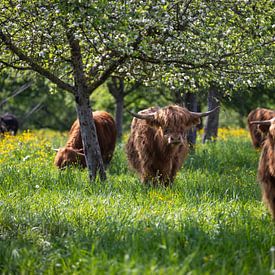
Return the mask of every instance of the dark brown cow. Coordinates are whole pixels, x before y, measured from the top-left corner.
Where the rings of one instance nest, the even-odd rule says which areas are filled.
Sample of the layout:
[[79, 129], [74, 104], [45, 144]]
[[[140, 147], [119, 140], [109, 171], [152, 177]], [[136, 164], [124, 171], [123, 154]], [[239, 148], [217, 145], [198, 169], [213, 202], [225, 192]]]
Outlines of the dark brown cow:
[[261, 148], [265, 139], [265, 132], [264, 134], [261, 130], [260, 132], [258, 125], [254, 124], [252, 124], [249, 122], [256, 121], [268, 120], [275, 116], [275, 111], [273, 110], [262, 108], [258, 108], [256, 109], [251, 111], [248, 116], [247, 121], [251, 137], [253, 146], [256, 148]]
[[188, 153], [188, 145], [186, 136], [187, 132], [191, 127], [200, 123], [200, 118], [206, 116], [216, 110], [204, 113], [196, 113], [188, 111], [187, 109], [176, 105], [170, 105], [162, 108], [153, 107], [142, 111], [137, 114], [131, 113], [135, 118], [132, 121], [130, 137], [126, 145], [126, 151], [129, 163], [134, 170], [140, 174], [141, 180], [146, 183], [152, 181], [153, 184], [160, 183], [166, 186], [173, 182], [175, 175], [182, 165]]
[[[104, 111], [94, 111], [93, 116], [94, 120], [96, 129], [103, 162], [106, 166], [110, 162], [115, 148], [116, 136], [116, 127], [115, 122], [111, 115]], [[79, 120], [76, 120], [73, 124], [70, 130], [68, 140], [64, 148], [60, 148], [58, 151], [54, 161], [55, 165], [59, 167], [59, 168], [63, 168], [69, 165], [78, 163], [81, 167], [86, 167], [86, 164], [81, 135], [80, 128]]]
[[263, 121], [252, 121], [251, 124], [254, 125], [258, 125], [260, 130], [267, 136], [263, 144], [263, 145], [259, 162], [258, 171], [258, 179], [261, 185], [262, 193], [262, 199], [269, 209], [271, 213], [273, 219], [275, 220], [275, 114], [272, 119]]
[[2, 133], [9, 132], [13, 135], [16, 135], [17, 131], [18, 131], [19, 123], [16, 117], [12, 114], [7, 113], [1, 116], [0, 117], [0, 132]]

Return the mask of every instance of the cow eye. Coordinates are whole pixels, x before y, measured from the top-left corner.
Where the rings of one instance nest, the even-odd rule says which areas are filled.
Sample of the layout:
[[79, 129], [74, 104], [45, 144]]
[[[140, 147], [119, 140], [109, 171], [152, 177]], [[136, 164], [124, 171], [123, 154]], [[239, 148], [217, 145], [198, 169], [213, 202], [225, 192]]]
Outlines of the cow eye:
[[163, 132], [164, 134], [168, 134], [169, 130], [170, 129], [164, 129]]

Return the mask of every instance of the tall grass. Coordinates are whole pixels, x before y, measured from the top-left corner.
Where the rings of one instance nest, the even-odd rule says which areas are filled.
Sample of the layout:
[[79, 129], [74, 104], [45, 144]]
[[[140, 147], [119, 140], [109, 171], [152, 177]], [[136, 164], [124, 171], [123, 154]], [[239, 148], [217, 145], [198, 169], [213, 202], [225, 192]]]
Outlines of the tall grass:
[[17, 137], [7, 137], [0, 141], [0, 269], [2, 274], [153, 274], [270, 274], [273, 269], [270, 249], [275, 245], [275, 227], [268, 212], [261, 201], [260, 189], [256, 181], [256, 173], [259, 153], [253, 149], [247, 136], [227, 135], [213, 144], [198, 145], [195, 152], [190, 154], [171, 188], [143, 186], [140, 182], [136, 174], [128, 169], [123, 144], [118, 144], [114, 157], [108, 170], [108, 180], [104, 182], [97, 181], [92, 184], [88, 181], [87, 171], [74, 168], [58, 171], [53, 164], [54, 153], [51, 148], [64, 143], [64, 135], [46, 131], [47, 132], [26, 133]]

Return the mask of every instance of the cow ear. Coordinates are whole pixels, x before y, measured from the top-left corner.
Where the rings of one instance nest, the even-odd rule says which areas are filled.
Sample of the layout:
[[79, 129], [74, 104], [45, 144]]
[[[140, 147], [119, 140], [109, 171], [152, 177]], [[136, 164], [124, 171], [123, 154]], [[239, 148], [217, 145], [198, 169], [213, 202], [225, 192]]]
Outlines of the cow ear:
[[266, 125], [262, 124], [263, 125], [258, 125], [259, 130], [264, 133], [267, 133], [269, 130], [270, 125]]

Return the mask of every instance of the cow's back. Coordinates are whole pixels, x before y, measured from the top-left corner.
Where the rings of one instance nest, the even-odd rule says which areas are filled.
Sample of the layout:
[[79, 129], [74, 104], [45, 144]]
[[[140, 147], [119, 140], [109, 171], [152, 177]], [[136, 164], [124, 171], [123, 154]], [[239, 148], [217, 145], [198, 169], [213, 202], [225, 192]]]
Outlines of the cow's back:
[[104, 111], [95, 111], [94, 113], [93, 111], [93, 116], [97, 133], [99, 144], [100, 147], [103, 160], [104, 163], [109, 163], [112, 157], [115, 146], [117, 133], [116, 129], [116, 125], [114, 120], [112, 116], [108, 113]]
[[[117, 131], [116, 133], [116, 125], [114, 120], [112, 116], [108, 112], [102, 111], [96, 111], [92, 113], [96, 129], [100, 148], [103, 161], [106, 165], [109, 163], [112, 157], [115, 148], [116, 138]], [[78, 150], [83, 148], [80, 126], [78, 118], [71, 127], [69, 134], [69, 138], [66, 144], [66, 148], [67, 147], [73, 148]]]

